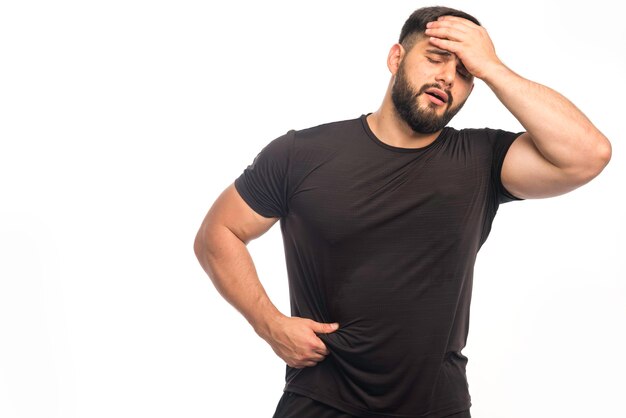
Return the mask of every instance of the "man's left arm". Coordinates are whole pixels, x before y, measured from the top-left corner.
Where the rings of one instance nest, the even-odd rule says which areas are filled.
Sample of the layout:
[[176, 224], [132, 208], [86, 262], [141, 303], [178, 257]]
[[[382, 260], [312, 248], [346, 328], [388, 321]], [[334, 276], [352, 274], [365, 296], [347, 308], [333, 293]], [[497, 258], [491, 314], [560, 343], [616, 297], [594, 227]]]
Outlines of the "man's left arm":
[[509, 111], [513, 114], [526, 130], [510, 146], [503, 163], [501, 177], [503, 185], [510, 193], [521, 198], [544, 198], [563, 194], [579, 187], [596, 177], [608, 163], [611, 157], [611, 143], [576, 106], [562, 95], [548, 87], [523, 78], [507, 67], [496, 56], [494, 47], [485, 29], [466, 19], [450, 16], [446, 16], [428, 25], [426, 35], [433, 36], [430, 41], [433, 45], [455, 53], [469, 72], [486, 83]]

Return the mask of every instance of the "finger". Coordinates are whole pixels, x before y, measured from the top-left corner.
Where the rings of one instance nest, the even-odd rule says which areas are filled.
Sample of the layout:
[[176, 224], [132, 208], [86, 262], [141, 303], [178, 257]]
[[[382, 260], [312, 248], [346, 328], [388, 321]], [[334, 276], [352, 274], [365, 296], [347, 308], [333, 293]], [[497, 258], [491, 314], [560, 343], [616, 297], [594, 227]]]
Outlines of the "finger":
[[436, 27], [432, 28], [428, 28], [424, 31], [427, 36], [431, 36], [439, 38], [443, 38], [454, 41], [459, 41], [465, 39], [466, 33], [456, 28], [448, 27]]
[[331, 333], [337, 330], [339, 325], [338, 323], [319, 323], [312, 320], [311, 319], [311, 323], [313, 331], [317, 333]]
[[471, 30], [471, 28], [458, 22], [452, 21], [437, 20], [433, 21], [427, 23], [426, 28], [453, 28], [460, 31], [464, 33], [469, 33]]
[[312, 361], [304, 361], [296, 363], [292, 366], [289, 366], [298, 369], [304, 368], [307, 367], [311, 367], [316, 365], [319, 363]]
[[458, 55], [459, 47], [459, 42], [439, 38], [435, 37], [430, 37], [429, 42], [435, 46], [439, 47], [440, 48], [451, 52]]
[[313, 361], [319, 362], [324, 360], [326, 357], [323, 355], [322, 355], [315, 353], [316, 354], [312, 354], [308, 359], [308, 360]]
[[438, 17], [437, 21], [445, 21], [456, 22], [464, 25], [470, 27], [474, 27], [478, 26], [473, 22], [467, 19], [461, 17], [448, 15]]
[[314, 353], [316, 353], [326, 356], [330, 354], [330, 352], [326, 346], [322, 346], [324, 347], [315, 347], [313, 350]]
[[315, 352], [325, 356], [329, 354], [330, 354], [330, 352], [326, 346], [322, 346], [314, 349]]

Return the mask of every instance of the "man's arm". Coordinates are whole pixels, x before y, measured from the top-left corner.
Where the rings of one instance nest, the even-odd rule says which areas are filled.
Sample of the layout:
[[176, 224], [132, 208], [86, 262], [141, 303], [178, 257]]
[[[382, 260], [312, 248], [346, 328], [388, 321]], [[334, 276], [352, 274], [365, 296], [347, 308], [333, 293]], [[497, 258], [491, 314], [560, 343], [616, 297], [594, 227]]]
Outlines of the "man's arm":
[[611, 146], [609, 141], [576, 106], [563, 96], [550, 88], [523, 78], [503, 65], [492, 69], [483, 79], [499, 99], [527, 130], [512, 143], [503, 162], [501, 178], [504, 187], [515, 196], [522, 198], [544, 198], [563, 194], [587, 183], [599, 174], [608, 163], [611, 157]]
[[259, 280], [253, 261], [247, 249], [247, 244], [269, 230], [279, 218], [266, 218], [252, 210], [241, 197], [232, 183], [221, 194], [211, 207], [204, 219], [195, 238], [194, 249], [197, 258], [220, 294], [245, 317], [255, 330], [289, 366], [299, 368], [315, 365], [329, 353], [324, 343], [315, 333], [327, 333], [336, 330], [328, 324], [319, 323], [309, 319], [285, 316], [271, 302]]
[[552, 89], [526, 79], [513, 72], [499, 60], [489, 36], [484, 28], [460, 17], [444, 16], [429, 24], [426, 34], [433, 37], [430, 42], [457, 55], [470, 73], [484, 81], [494, 92], [499, 99], [527, 130], [515, 140], [507, 152], [502, 169], [501, 177], [504, 187], [515, 196], [522, 198], [543, 198], [563, 194], [588, 182], [600, 173], [611, 159], [611, 145], [608, 139], [590, 122], [588, 118], [567, 99]]

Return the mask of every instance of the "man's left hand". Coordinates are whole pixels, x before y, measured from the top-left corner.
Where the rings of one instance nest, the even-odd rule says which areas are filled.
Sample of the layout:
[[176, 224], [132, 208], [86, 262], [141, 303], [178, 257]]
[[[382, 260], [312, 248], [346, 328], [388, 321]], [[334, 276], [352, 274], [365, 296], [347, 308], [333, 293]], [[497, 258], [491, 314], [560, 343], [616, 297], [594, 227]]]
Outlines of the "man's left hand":
[[483, 79], [489, 71], [503, 64], [496, 55], [494, 46], [487, 32], [484, 28], [464, 18], [453, 16], [442, 16], [437, 20], [428, 23], [425, 33], [426, 36], [431, 37], [430, 43], [438, 48], [446, 50], [456, 54], [468, 71], [477, 78]]

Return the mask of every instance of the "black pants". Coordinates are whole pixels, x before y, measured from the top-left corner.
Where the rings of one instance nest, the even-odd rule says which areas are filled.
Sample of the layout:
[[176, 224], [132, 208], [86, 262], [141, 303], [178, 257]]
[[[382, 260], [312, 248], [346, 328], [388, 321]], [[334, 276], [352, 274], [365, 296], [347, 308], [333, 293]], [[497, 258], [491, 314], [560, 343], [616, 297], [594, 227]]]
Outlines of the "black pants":
[[[279, 401], [275, 412], [272, 418], [355, 418], [355, 417], [335, 408], [302, 395], [291, 392], [284, 392]], [[469, 410], [446, 416], [445, 418], [471, 418]]]

